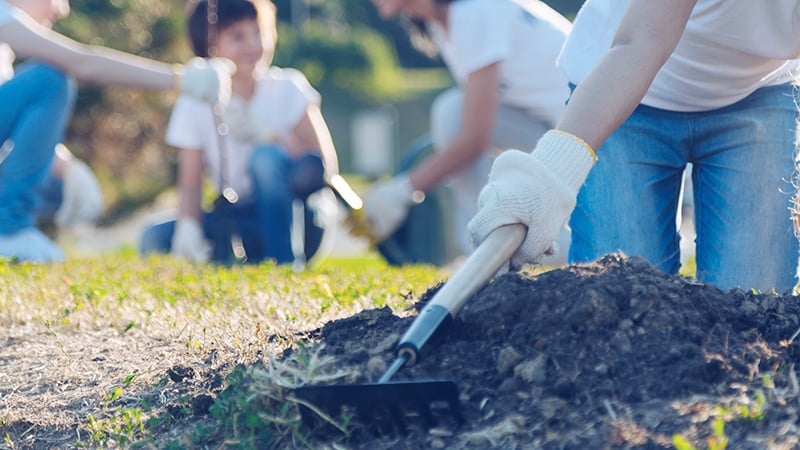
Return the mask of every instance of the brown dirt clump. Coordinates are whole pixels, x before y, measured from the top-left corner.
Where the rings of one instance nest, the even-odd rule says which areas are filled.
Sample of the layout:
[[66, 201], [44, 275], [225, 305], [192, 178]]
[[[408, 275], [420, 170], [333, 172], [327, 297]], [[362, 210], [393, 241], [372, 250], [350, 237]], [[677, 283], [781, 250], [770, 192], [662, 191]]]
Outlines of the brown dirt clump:
[[[395, 380], [450, 378], [458, 383], [466, 423], [458, 426], [446, 417], [436, 429], [410, 428], [402, 432], [364, 427], [346, 439], [332, 432], [315, 430], [320, 447], [336, 442], [358, 449], [488, 448], [527, 449], [673, 448], [673, 436], [679, 435], [701, 448], [710, 447], [709, 440], [728, 439], [728, 449], [796, 448], [800, 445], [797, 419], [796, 334], [800, 327], [800, 304], [797, 297], [732, 290], [728, 292], [681, 277], [664, 275], [641, 259], [612, 254], [594, 264], [576, 265], [540, 274], [506, 274], [495, 279], [466, 304], [458, 316], [427, 343], [422, 361], [397, 373]], [[335, 356], [338, 367], [361, 372], [361, 381], [374, 380], [393, 358], [392, 345], [414, 318], [394, 316], [389, 309], [377, 309], [327, 324], [315, 334], [327, 355]], [[714, 422], [725, 424], [715, 431]]]

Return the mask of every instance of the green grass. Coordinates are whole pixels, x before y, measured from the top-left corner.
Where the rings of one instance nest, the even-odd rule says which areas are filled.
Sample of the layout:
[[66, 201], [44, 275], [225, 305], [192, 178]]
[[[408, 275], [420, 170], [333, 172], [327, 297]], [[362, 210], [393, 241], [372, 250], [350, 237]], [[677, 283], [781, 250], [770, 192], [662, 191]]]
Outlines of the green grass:
[[0, 310], [6, 323], [21, 320], [57, 321], [65, 325], [82, 318], [80, 312], [90, 308], [93, 321], [116, 322], [121, 316], [120, 304], [129, 312], [146, 312], [151, 316], [179, 307], [186, 312], [215, 310], [223, 306], [227, 313], [240, 309], [245, 310], [257, 303], [270, 309], [282, 304], [298, 305], [303, 312], [297, 323], [320, 320], [327, 309], [350, 310], [356, 306], [401, 306], [406, 292], [424, 290], [448, 275], [432, 266], [390, 267], [377, 255], [369, 254], [361, 257], [328, 259], [312, 270], [301, 273], [294, 273], [290, 267], [265, 264], [254, 266], [217, 267], [212, 265], [195, 265], [166, 256], [155, 256], [141, 259], [128, 250], [110, 256], [75, 259], [62, 264], [44, 265], [21, 264], [0, 259]]
[[[324, 362], [314, 354], [301, 354], [302, 359], [283, 367], [270, 366], [272, 358], [293, 343], [295, 332], [314, 329], [329, 320], [349, 316], [360, 310], [388, 306], [400, 315], [429, 288], [450, 276], [433, 266], [390, 267], [374, 253], [356, 258], [328, 259], [312, 270], [297, 274], [288, 267], [271, 265], [222, 267], [192, 264], [166, 256], [140, 258], [130, 249], [102, 257], [72, 259], [63, 264], [31, 265], [0, 259], [0, 344], [0, 373], [26, 373], [15, 386], [0, 386], [0, 397], [10, 396], [5, 411], [0, 414], [0, 430], [11, 447], [22, 440], [25, 430], [15, 430], [13, 423], [48, 423], [43, 411], [52, 411], [53, 422], [64, 416], [75, 417], [73, 427], [78, 428], [76, 446], [105, 446], [111, 443], [126, 447], [138, 441], [154, 447], [192, 447], [212, 437], [238, 443], [237, 448], [257, 448], [267, 439], [262, 434], [266, 428], [273, 440], [288, 434], [302, 441], [295, 412], [271, 380], [319, 376]], [[164, 411], [165, 398], [175, 403], [174, 385], [165, 377], [166, 369], [175, 365], [205, 367], [210, 354], [225, 362], [227, 395], [218, 397], [206, 422], [179, 421]], [[237, 364], [262, 362], [261, 368], [245, 373], [232, 371]], [[259, 397], [251, 390], [254, 386], [270, 395]], [[37, 392], [26, 397], [13, 397], [16, 392]], [[243, 391], [243, 376], [249, 381]], [[189, 397], [182, 406], [190, 408]]]

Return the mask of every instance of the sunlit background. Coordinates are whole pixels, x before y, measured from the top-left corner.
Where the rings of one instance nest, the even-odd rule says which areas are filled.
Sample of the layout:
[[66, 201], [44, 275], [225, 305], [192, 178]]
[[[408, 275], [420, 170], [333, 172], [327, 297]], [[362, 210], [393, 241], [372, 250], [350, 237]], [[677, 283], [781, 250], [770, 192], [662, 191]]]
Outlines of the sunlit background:
[[[323, 109], [339, 153], [343, 172], [373, 177], [392, 169], [397, 159], [412, 142], [427, 131], [429, 105], [436, 94], [453, 82], [438, 60], [414, 51], [401, 24], [381, 20], [369, 0], [275, 0], [279, 17], [279, 34], [275, 65], [299, 68], [322, 94]], [[65, 140], [72, 151], [92, 166], [102, 183], [107, 212], [100, 224], [108, 224], [124, 218], [174, 184], [177, 152], [162, 142], [174, 95], [81, 84], [78, 103]], [[184, 31], [184, 0], [72, 0], [72, 15], [55, 26], [58, 30], [80, 41], [100, 44], [169, 62], [183, 62], [192, 56]], [[571, 19], [582, 1], [578, 0], [545, 1]]]

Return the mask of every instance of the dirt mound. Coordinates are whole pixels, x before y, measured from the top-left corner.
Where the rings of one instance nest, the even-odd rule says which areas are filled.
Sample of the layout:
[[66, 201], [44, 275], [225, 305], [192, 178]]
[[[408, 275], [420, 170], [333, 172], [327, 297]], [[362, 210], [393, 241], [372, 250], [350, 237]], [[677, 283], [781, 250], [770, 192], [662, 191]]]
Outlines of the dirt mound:
[[[727, 438], [729, 449], [795, 448], [800, 442], [797, 426], [798, 386], [794, 366], [798, 357], [793, 340], [800, 326], [800, 304], [797, 297], [734, 291], [727, 292], [680, 277], [664, 275], [641, 259], [612, 255], [594, 264], [573, 266], [536, 275], [510, 273], [497, 278], [466, 304], [460, 314], [429, 341], [421, 362], [398, 373], [395, 380], [450, 378], [458, 383], [466, 423], [460, 426], [446, 420], [434, 430], [411, 429], [403, 433], [376, 434], [367, 429], [356, 431], [345, 443], [350, 448], [498, 448], [593, 449], [620, 448], [672, 448], [675, 434], [703, 448]], [[336, 356], [336, 365], [361, 372], [361, 380], [375, 380], [393, 358], [392, 347], [414, 317], [397, 317], [389, 309], [367, 310], [353, 317], [329, 323], [317, 333], [326, 354]], [[342, 440], [332, 435], [320, 435], [321, 441]]]

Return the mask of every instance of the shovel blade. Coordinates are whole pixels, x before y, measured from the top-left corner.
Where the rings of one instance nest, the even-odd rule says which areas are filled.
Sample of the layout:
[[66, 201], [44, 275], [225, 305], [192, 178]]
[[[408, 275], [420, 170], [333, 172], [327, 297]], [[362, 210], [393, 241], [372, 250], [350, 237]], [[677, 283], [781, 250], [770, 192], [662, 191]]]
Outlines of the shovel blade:
[[[382, 425], [388, 421], [401, 430], [406, 427], [408, 417], [419, 417], [426, 428], [437, 425], [439, 421], [433, 411], [439, 411], [444, 405], [457, 424], [462, 424], [464, 420], [461, 414], [458, 388], [454, 381], [448, 380], [416, 380], [414, 381], [394, 381], [383, 383], [375, 383], [305, 386], [294, 391], [295, 396], [311, 404], [331, 417], [338, 418], [345, 414], [351, 414], [367, 425]], [[301, 405], [300, 410], [304, 422], [310, 425], [316, 421], [317, 415], [309, 408]]]

